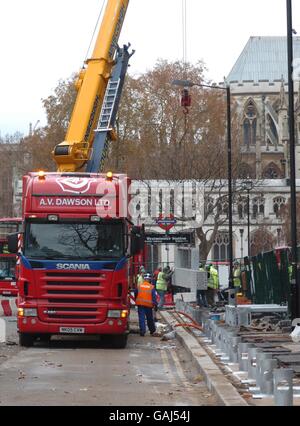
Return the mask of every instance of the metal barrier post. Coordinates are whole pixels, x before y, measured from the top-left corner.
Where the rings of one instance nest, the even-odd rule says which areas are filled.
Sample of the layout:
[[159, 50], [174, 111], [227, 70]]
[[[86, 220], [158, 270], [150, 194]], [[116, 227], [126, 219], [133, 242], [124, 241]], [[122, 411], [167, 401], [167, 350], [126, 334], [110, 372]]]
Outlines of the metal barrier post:
[[274, 401], [276, 406], [293, 406], [293, 377], [294, 373], [292, 369], [274, 369]]
[[238, 346], [241, 341], [241, 337], [233, 336], [229, 339], [230, 351], [229, 349], [229, 354], [230, 362], [234, 363], [238, 363]]
[[256, 380], [256, 364], [257, 354], [260, 352], [262, 352], [262, 350], [254, 347], [255, 348], [250, 348], [248, 351], [248, 378], [252, 380]]
[[262, 364], [262, 361], [266, 359], [272, 359], [272, 353], [264, 352], [262, 352], [257, 354], [256, 367], [256, 380], [257, 388], [258, 386], [261, 390], [263, 378]]
[[273, 395], [274, 391], [274, 384], [273, 380], [274, 374], [274, 368], [275, 370], [279, 362], [275, 359], [263, 359], [261, 363], [261, 385], [260, 387], [262, 394], [267, 395]]
[[248, 371], [248, 353], [249, 349], [254, 347], [253, 344], [247, 343], [239, 343], [238, 346], [238, 352], [239, 368], [241, 371], [246, 372]]

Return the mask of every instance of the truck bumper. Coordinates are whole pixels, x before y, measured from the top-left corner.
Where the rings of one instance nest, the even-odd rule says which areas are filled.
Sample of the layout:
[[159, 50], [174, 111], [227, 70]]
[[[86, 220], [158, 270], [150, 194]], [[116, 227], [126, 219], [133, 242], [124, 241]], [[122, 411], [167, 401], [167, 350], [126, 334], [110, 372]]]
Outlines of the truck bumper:
[[[20, 333], [39, 334], [66, 335], [109, 335], [113, 334], [117, 335], [124, 334], [128, 333], [128, 318], [124, 319], [118, 318], [119, 319], [111, 318], [107, 319], [106, 321], [100, 324], [82, 324], [62, 323], [58, 324], [41, 322], [38, 318], [34, 317], [18, 317], [18, 329]], [[61, 332], [62, 328], [69, 329], [82, 329], [80, 333], [72, 332], [70, 333], [62, 331]]]

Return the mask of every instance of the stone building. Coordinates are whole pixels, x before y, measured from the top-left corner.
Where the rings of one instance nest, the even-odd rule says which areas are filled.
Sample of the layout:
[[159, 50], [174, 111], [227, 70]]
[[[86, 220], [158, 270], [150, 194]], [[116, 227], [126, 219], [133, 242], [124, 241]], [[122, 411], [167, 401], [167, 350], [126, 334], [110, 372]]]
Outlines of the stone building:
[[[286, 244], [282, 230], [282, 219], [279, 214], [280, 208], [288, 203], [290, 196], [289, 175], [289, 149], [287, 45], [287, 37], [251, 37], [229, 74], [227, 81], [230, 85], [234, 108], [239, 128], [239, 144], [242, 157], [241, 178], [251, 178], [253, 189], [249, 192], [250, 202], [249, 215], [250, 225], [250, 245], [254, 248], [256, 235], [259, 229], [264, 228], [265, 235], [269, 234], [269, 241], [273, 240], [274, 247]], [[233, 248], [235, 257], [242, 257], [248, 254], [248, 232], [247, 191], [234, 206], [234, 223]], [[300, 37], [294, 37], [295, 110], [296, 134], [296, 160], [297, 188], [300, 184]], [[220, 231], [209, 257], [214, 260], [228, 258], [228, 227]], [[211, 224], [207, 223], [208, 230]]]
[[[287, 43], [286, 37], [251, 37], [227, 78], [236, 107], [235, 111], [238, 120], [240, 145], [243, 158], [243, 165], [242, 170], [245, 178], [247, 176], [258, 179], [283, 179], [289, 177], [289, 164], [288, 143], [289, 139], [288, 122], [288, 98]], [[297, 148], [296, 152], [298, 177], [300, 177], [300, 88], [299, 81], [295, 81], [295, 109]], [[295, 76], [299, 72], [298, 65], [300, 55], [300, 37], [294, 37]]]

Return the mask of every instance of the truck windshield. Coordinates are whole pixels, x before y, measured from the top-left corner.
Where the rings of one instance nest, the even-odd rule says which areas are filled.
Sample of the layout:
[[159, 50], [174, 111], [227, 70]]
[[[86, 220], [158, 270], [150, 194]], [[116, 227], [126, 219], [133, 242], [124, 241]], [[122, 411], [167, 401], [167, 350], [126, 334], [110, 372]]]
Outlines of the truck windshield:
[[28, 257], [42, 259], [82, 259], [86, 260], [117, 259], [121, 258], [124, 254], [124, 228], [122, 223], [101, 223], [103, 224], [93, 223], [82, 224], [74, 223], [27, 223], [26, 228], [25, 247], [24, 254]]
[[15, 277], [15, 268], [16, 262], [15, 258], [9, 258], [3, 259], [5, 258], [0, 258], [0, 280], [7, 279], [14, 279]]

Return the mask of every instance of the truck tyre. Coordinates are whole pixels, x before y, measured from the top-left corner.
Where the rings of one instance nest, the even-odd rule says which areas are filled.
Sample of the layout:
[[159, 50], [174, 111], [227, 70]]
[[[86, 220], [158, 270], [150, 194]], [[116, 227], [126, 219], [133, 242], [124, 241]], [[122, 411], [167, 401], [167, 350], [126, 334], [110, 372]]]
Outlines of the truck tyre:
[[112, 335], [111, 338], [111, 344], [113, 348], [118, 349], [123, 349], [126, 347], [128, 338], [128, 334], [125, 334], [121, 335]]
[[34, 339], [34, 335], [26, 333], [19, 333], [19, 345], [23, 347], [32, 347], [34, 343], [35, 337]]

